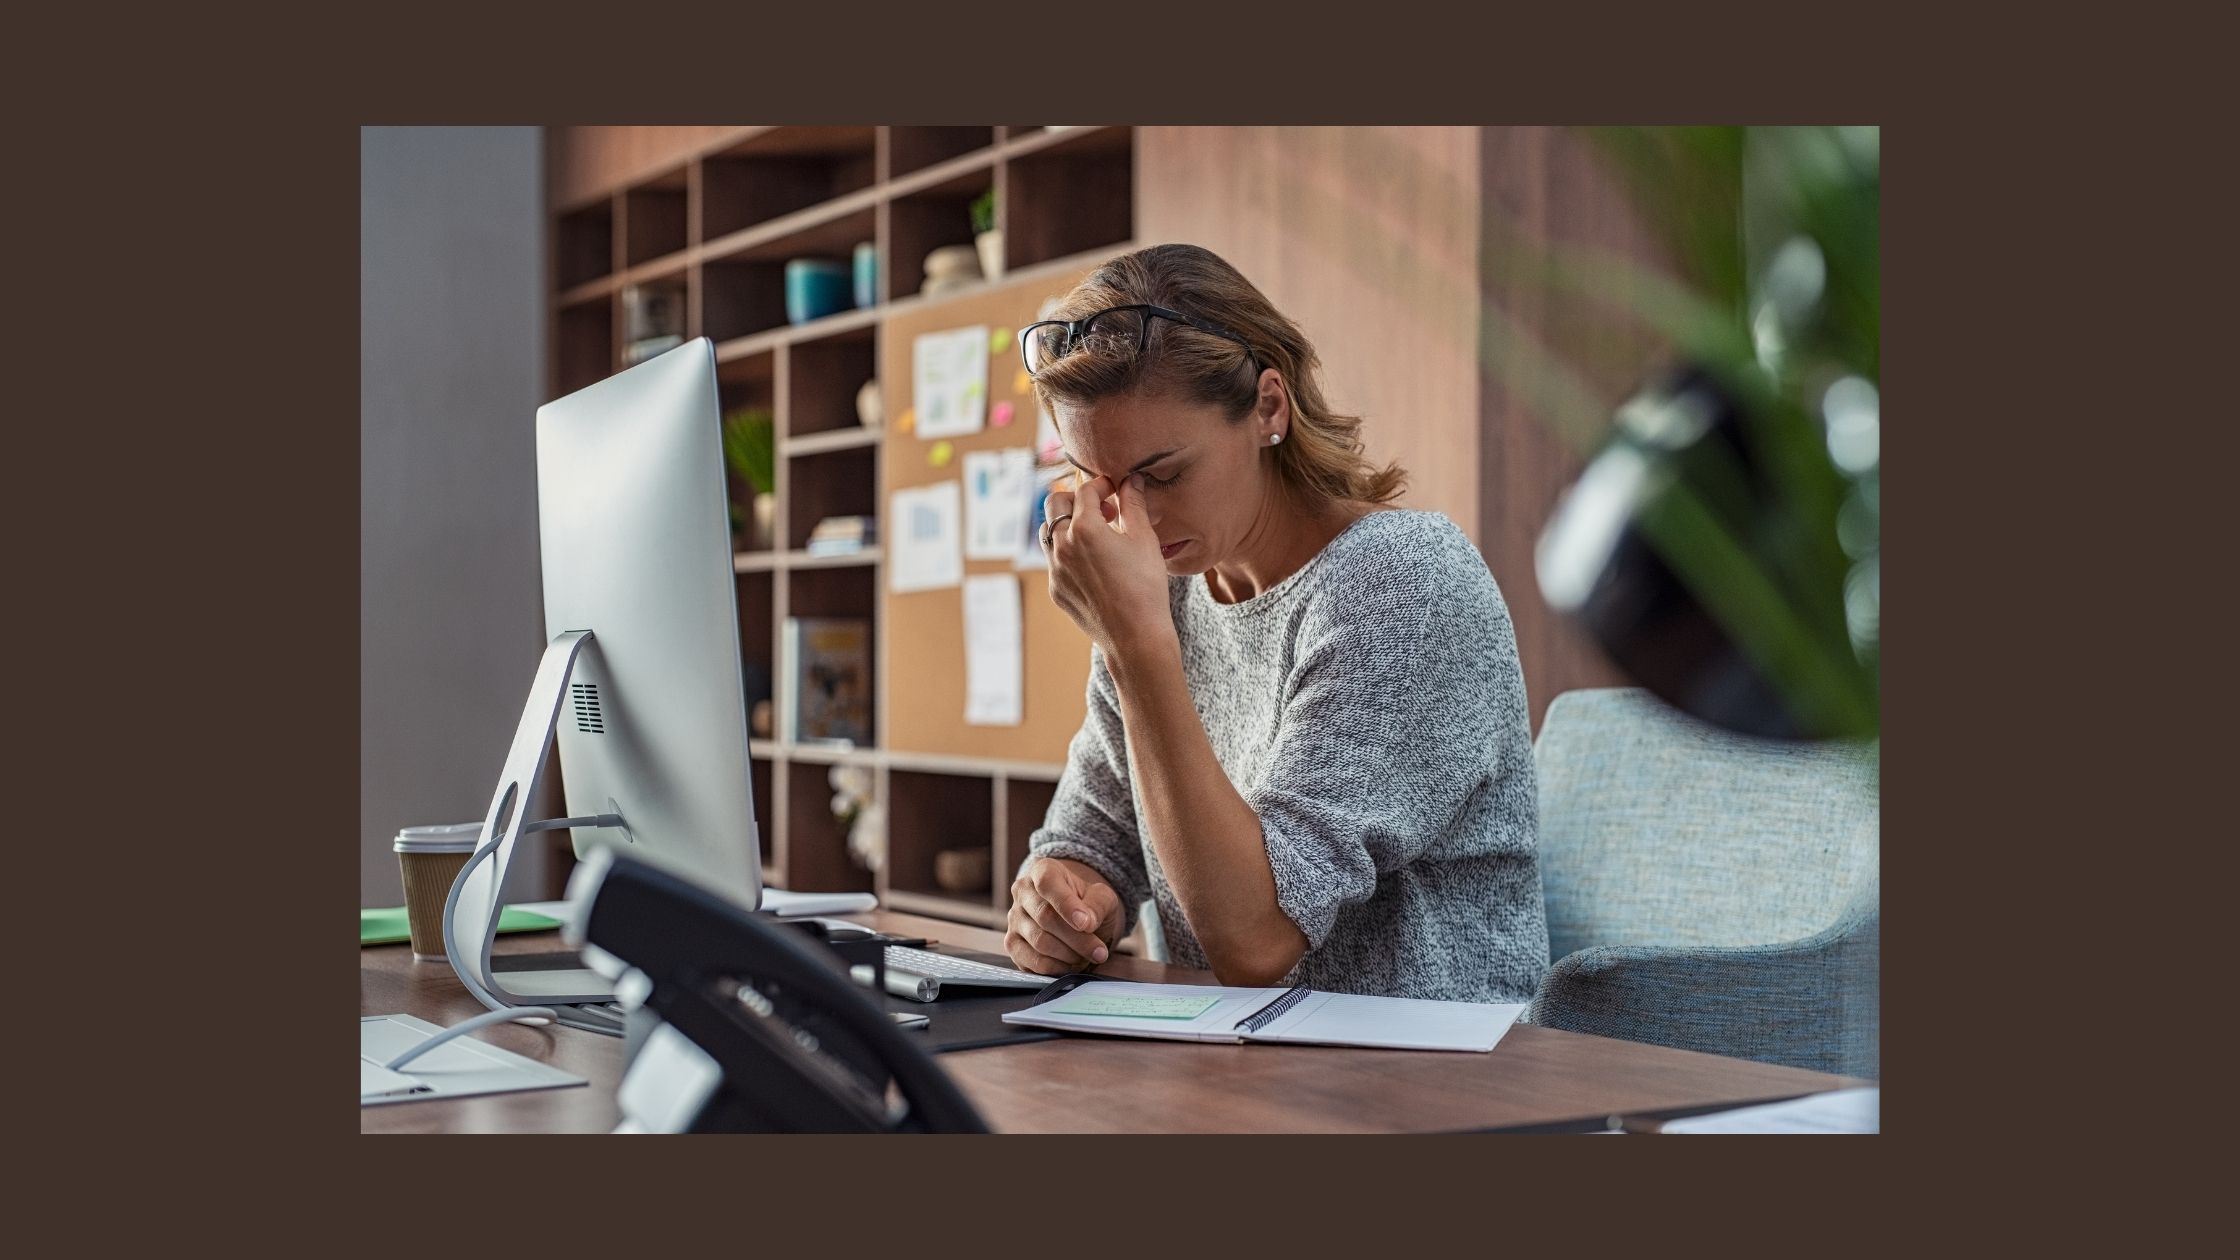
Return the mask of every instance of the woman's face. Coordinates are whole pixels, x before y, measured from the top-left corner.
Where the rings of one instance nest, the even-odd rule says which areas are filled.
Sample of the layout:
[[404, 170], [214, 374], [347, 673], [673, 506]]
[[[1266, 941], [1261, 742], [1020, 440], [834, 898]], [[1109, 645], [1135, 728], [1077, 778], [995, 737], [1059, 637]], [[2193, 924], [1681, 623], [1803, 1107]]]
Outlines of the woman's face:
[[1233, 421], [1217, 406], [1158, 397], [1127, 395], [1109, 397], [1084, 406], [1063, 406], [1055, 417], [1067, 456], [1083, 483], [1102, 475], [1117, 485], [1131, 474], [1140, 472], [1147, 511], [1169, 575], [1195, 575], [1228, 560], [1263, 509], [1274, 487], [1273, 474], [1263, 455], [1272, 418], [1257, 414]]

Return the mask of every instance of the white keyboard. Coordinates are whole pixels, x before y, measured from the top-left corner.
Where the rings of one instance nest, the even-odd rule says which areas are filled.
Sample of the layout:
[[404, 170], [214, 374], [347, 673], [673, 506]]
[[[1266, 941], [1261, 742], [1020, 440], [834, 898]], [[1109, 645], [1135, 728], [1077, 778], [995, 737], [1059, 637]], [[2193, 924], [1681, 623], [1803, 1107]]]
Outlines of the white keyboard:
[[943, 982], [957, 985], [1025, 989], [1039, 989], [1051, 982], [1051, 978], [911, 947], [890, 945], [884, 950], [888, 991], [919, 1001], [935, 1000]]

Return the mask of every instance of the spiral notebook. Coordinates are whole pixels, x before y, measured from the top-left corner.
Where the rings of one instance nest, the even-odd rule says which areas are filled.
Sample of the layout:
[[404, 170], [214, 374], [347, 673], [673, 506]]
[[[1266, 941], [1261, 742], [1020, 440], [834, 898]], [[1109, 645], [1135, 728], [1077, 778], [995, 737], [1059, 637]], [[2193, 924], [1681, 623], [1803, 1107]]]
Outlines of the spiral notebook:
[[1492, 1050], [1526, 1008], [1524, 1004], [1484, 1004], [1316, 992], [1302, 985], [1289, 989], [1150, 984], [1069, 975], [1045, 989], [1036, 1005], [1003, 1015], [1004, 1022], [1085, 1033], [1206, 1042], [1276, 1042], [1402, 1049], [1486, 1052]]

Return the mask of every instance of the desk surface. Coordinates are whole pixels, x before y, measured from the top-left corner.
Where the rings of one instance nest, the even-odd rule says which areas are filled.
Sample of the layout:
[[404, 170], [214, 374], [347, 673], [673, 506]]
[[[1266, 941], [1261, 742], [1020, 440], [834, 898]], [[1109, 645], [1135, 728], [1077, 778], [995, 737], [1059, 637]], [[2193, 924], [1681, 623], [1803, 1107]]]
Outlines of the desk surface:
[[[1400, 1051], [1264, 1044], [1214, 1045], [1083, 1036], [951, 1053], [937, 1057], [998, 1132], [1397, 1132], [1483, 1129], [1784, 1097], [1868, 1083], [1832, 1075], [1519, 1024], [1488, 1054]], [[362, 1108], [361, 1129], [367, 1132], [604, 1132], [619, 1120], [615, 1097], [623, 1069], [621, 1040], [572, 1029], [503, 1025], [477, 1034], [491, 1043], [589, 1079], [587, 1087]], [[446, 1026], [483, 1010], [444, 963], [413, 963], [407, 945], [361, 948], [361, 1014], [407, 1013]], [[966, 948], [1002, 953], [1000, 932], [880, 910], [848, 917], [894, 933], [918, 935]], [[1099, 973], [1147, 981], [1212, 983], [1211, 974], [1117, 955]], [[560, 947], [552, 932], [500, 936], [499, 953], [547, 952]]]

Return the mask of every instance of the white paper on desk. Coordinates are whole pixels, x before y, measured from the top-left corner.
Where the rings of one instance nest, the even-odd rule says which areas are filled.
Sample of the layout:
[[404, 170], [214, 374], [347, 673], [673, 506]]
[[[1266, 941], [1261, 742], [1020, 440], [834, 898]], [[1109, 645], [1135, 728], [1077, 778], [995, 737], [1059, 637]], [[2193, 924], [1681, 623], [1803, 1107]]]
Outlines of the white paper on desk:
[[961, 436], [982, 431], [985, 421], [990, 330], [985, 324], [920, 335], [913, 342], [913, 400], [916, 435], [925, 439]]
[[1849, 1134], [1879, 1133], [1879, 1087], [1863, 1087], [1819, 1093], [1794, 1100], [1666, 1121], [1659, 1127], [1662, 1133]]
[[969, 560], [1012, 560], [1017, 557], [1031, 505], [1034, 481], [1034, 458], [1032, 448], [1020, 447], [991, 451], [970, 451], [965, 458], [965, 557]]
[[956, 586], [962, 580], [962, 561], [959, 549], [960, 490], [958, 481], [952, 480], [894, 492], [890, 502], [890, 519], [893, 523], [888, 558], [891, 592], [904, 593]]
[[[874, 894], [863, 892], [842, 892], [826, 893], [796, 892], [765, 886], [762, 890], [759, 908], [783, 918], [790, 918], [863, 912], [877, 909], [878, 901]], [[511, 908], [537, 913], [564, 922], [573, 916], [573, 902], [559, 901], [515, 903]]]
[[964, 609], [966, 657], [966, 723], [978, 725], [1019, 725], [1022, 720], [1022, 621], [1019, 579], [1009, 573], [976, 575], [964, 580]]
[[[366, 1106], [582, 1085], [588, 1083], [582, 1078], [484, 1042], [472, 1035], [459, 1037], [433, 1049], [407, 1065], [403, 1072], [367, 1071], [369, 1065], [385, 1064], [440, 1031], [436, 1025], [409, 1015], [361, 1016], [361, 1106]], [[383, 1074], [406, 1077], [426, 1087], [424, 1092], [367, 1096], [365, 1089], [389, 1083]]]
[[1317, 992], [1265, 1027], [1249, 1035], [1249, 1040], [1403, 1049], [1484, 1052], [1492, 1050], [1526, 1009], [1525, 1003], [1491, 1004]]

